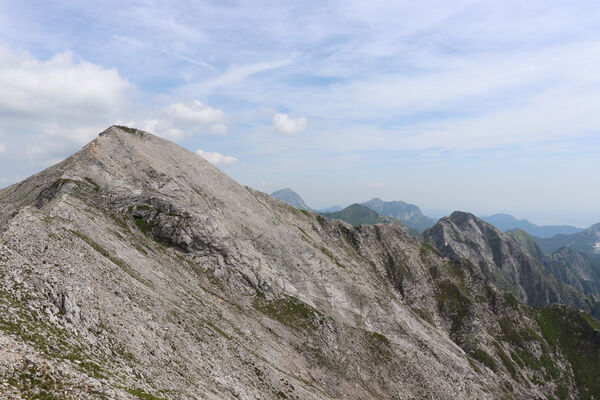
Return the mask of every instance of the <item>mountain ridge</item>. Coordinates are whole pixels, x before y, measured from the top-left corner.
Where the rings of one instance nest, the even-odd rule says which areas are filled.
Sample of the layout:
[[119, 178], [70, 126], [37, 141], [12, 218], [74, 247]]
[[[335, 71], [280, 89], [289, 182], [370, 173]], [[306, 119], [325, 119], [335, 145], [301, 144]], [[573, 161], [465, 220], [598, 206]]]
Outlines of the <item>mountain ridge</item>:
[[[112, 126], [76, 155], [0, 192], [0, 356], [0, 377], [9, 396], [21, 398], [72, 396], [80, 399], [113, 398], [299, 399], [382, 398], [496, 399], [508, 395], [519, 398], [541, 398], [567, 393], [568, 398], [590, 398], [600, 392], [590, 375], [596, 373], [600, 339], [594, 320], [579, 310], [556, 305], [537, 313], [491, 285], [472, 263], [448, 260], [391, 223], [355, 226], [292, 207], [266, 194], [240, 185], [191, 151], [136, 129]], [[580, 335], [562, 336], [561, 331], [578, 331]]]
[[377, 197], [360, 204], [375, 211], [382, 215], [398, 219], [408, 226], [421, 232], [435, 224], [434, 220], [428, 217], [424, 216], [422, 212], [418, 206], [401, 201], [396, 201], [386, 202]]
[[550, 225], [540, 226], [532, 223], [524, 218], [520, 220], [511, 215], [502, 213], [498, 213], [490, 216], [481, 217], [481, 219], [495, 226], [504, 232], [519, 229], [528, 233], [529, 235], [542, 238], [548, 238], [560, 234], [570, 234], [579, 232], [583, 229], [568, 225]]

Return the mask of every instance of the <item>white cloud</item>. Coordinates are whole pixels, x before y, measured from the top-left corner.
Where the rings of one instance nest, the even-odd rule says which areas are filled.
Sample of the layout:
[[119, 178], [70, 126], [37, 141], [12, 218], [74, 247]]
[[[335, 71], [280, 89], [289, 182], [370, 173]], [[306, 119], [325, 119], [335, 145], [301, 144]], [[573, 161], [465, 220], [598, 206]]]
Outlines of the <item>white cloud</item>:
[[59, 53], [47, 61], [41, 61], [24, 52], [19, 52], [0, 46], [0, 90], [3, 94], [0, 98], [0, 113], [14, 118], [23, 118], [61, 123], [69, 119], [85, 123], [91, 119], [96, 121], [107, 115], [111, 115], [121, 108], [126, 101], [130, 84], [114, 69], [107, 69], [91, 63], [79, 60], [70, 52]]
[[237, 158], [230, 156], [223, 155], [219, 153], [215, 152], [206, 152], [202, 150], [197, 150], [196, 153], [211, 163], [217, 165], [230, 165], [234, 164], [238, 162]]
[[227, 125], [223, 124], [214, 124], [216, 125], [212, 125], [209, 129], [209, 132], [213, 135], [218, 135], [218, 136], [222, 135], [226, 135], [228, 133], [228, 129]]
[[222, 110], [213, 108], [197, 100], [189, 103], [177, 103], [173, 104], [154, 112], [154, 117], [137, 121], [130, 122], [127, 126], [135, 126], [141, 129], [172, 140], [181, 140], [199, 134], [211, 136], [222, 136], [227, 134], [229, 129], [226, 123], [226, 118], [225, 114]]
[[176, 120], [183, 123], [202, 124], [209, 124], [220, 123], [224, 120], [225, 116], [222, 110], [212, 108], [196, 100], [188, 104], [180, 103], [173, 104], [168, 107], [169, 114]]
[[282, 113], [276, 113], [273, 118], [273, 128], [278, 132], [285, 135], [294, 135], [306, 129], [307, 123], [307, 119], [304, 117], [300, 117], [295, 119], [286, 114]]
[[79, 59], [69, 52], [59, 53], [47, 60], [40, 60], [25, 52], [12, 49], [0, 45], [0, 117], [3, 122], [3, 129], [10, 132], [17, 156], [43, 164], [48, 160], [64, 155], [90, 140], [99, 132], [114, 122], [120, 112], [126, 108], [132, 85], [114, 69], [109, 69]]

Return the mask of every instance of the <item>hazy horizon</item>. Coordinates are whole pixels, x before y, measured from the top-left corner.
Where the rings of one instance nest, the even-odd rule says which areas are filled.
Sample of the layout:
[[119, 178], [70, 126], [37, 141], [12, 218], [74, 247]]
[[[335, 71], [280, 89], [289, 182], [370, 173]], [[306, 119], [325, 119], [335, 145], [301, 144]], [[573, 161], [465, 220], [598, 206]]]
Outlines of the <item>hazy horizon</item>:
[[600, 222], [598, 161], [600, 157], [600, 75], [600, 2], [529, 1], [433, 1], [425, 5], [412, 2], [306, 2], [301, 5], [264, 2], [163, 2], [147, 1], [128, 2], [0, 2], [0, 165], [0, 188], [12, 184], [74, 153], [114, 122], [133, 126], [172, 140], [208, 159], [240, 183], [268, 192], [290, 186], [314, 209], [365, 201], [374, 197], [417, 204], [424, 212], [466, 210], [481, 217], [502, 212], [540, 225], [567, 224], [584, 227]]

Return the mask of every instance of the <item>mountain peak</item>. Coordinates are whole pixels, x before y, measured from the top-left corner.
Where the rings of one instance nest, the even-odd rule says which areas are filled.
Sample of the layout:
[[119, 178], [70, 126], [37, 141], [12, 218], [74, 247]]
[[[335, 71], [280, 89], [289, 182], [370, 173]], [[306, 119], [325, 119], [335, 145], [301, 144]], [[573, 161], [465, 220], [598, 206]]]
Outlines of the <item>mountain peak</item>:
[[435, 221], [423, 215], [420, 209], [415, 205], [406, 203], [402, 201], [394, 201], [386, 202], [377, 197], [361, 204], [362, 205], [384, 216], [395, 218], [401, 221], [409, 227], [417, 230], [420, 232], [434, 225]]
[[289, 188], [280, 189], [270, 194], [281, 201], [302, 210], [312, 210], [304, 201], [300, 195]]

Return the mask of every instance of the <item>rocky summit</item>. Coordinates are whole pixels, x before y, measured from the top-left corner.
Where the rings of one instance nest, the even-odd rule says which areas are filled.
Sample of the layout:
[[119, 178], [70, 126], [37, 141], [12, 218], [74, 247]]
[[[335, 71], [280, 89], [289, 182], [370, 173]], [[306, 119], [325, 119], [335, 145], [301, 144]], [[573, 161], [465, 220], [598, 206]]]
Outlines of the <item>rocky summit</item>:
[[[395, 224], [352, 225], [297, 208], [237, 183], [197, 155], [163, 139], [135, 129], [113, 125], [71, 158], [0, 192], [0, 397], [12, 399], [600, 399], [600, 325], [586, 311], [584, 295], [540, 270], [541, 264], [524, 265], [534, 258], [506, 244], [503, 235], [461, 214], [432, 228], [422, 244]], [[545, 302], [537, 301], [526, 275], [539, 286]]]

